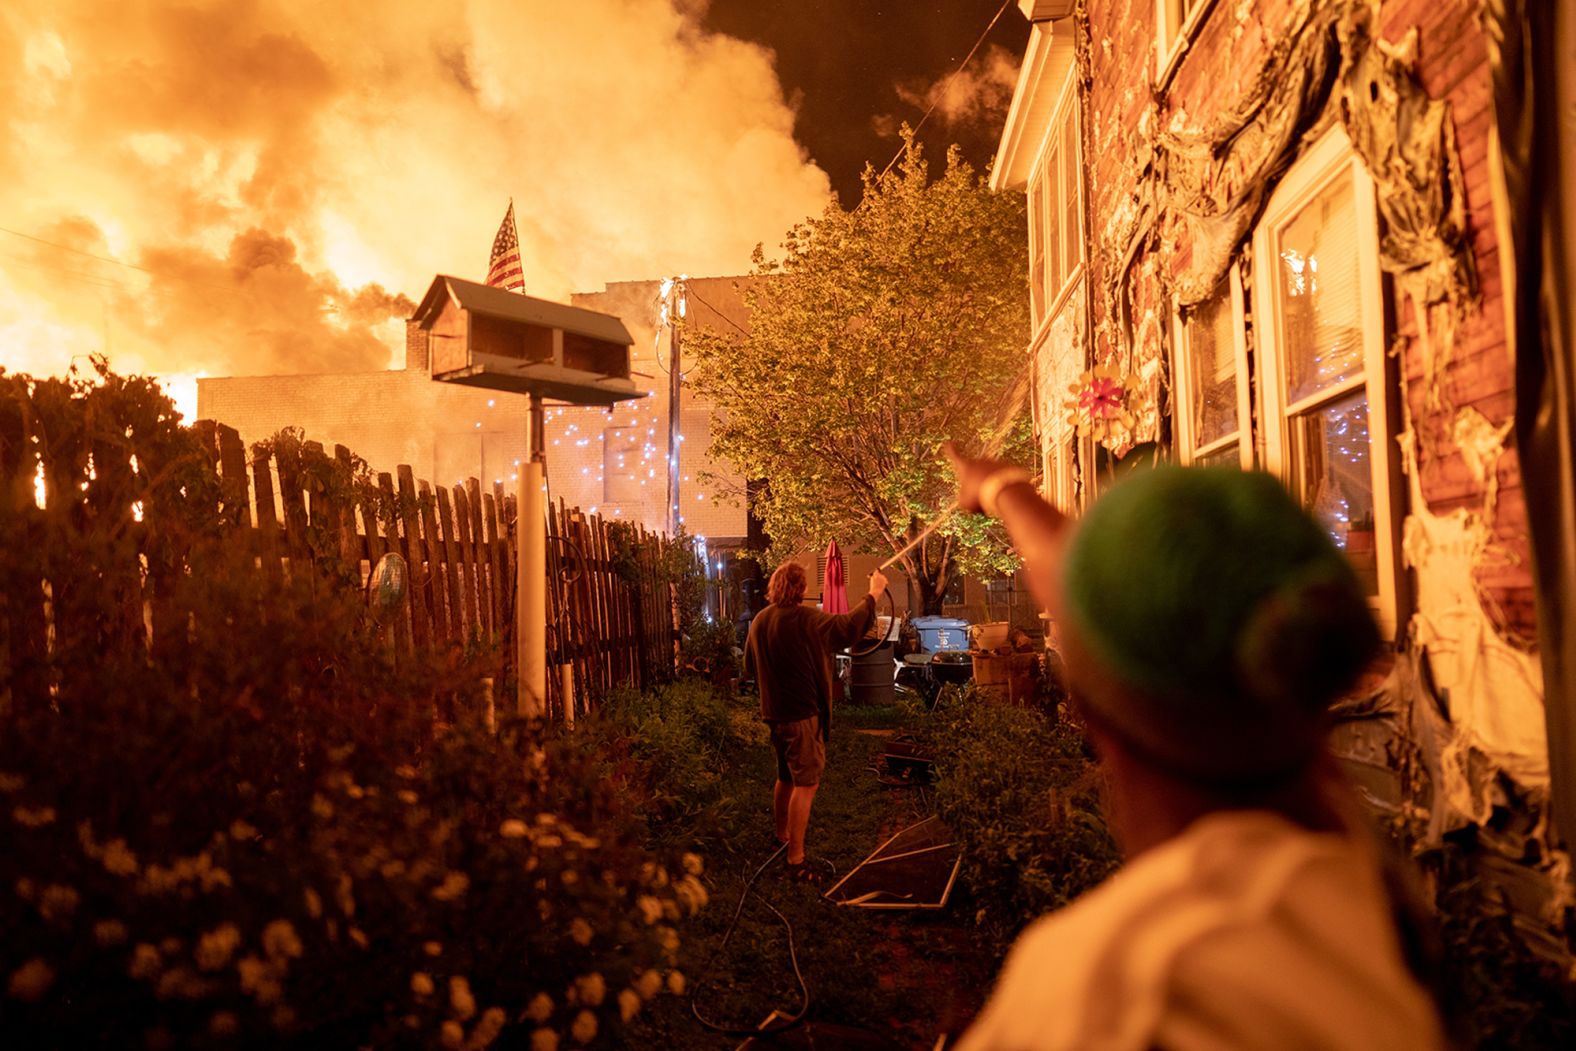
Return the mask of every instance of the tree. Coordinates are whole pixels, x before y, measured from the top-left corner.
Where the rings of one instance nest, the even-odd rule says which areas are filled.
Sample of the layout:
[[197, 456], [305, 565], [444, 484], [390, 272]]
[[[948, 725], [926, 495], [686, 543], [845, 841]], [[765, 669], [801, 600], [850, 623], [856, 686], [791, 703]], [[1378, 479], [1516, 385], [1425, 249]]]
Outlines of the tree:
[[[951, 502], [954, 480], [940, 447], [948, 438], [1028, 463], [1032, 441], [1021, 398], [1027, 388], [1024, 205], [1019, 194], [994, 194], [953, 147], [942, 176], [932, 181], [921, 150], [905, 127], [905, 149], [896, 171], [882, 176], [866, 167], [862, 202], [849, 212], [836, 205], [788, 231], [780, 262], [756, 248], [749, 331], [688, 332], [696, 389], [716, 403], [711, 450], [747, 477], [766, 481], [750, 498], [779, 552], [833, 540], [856, 549], [898, 552]], [[956, 573], [1005, 572], [1017, 565], [1000, 531], [981, 516], [956, 515], [901, 561], [927, 613], [939, 612], [948, 583]]]

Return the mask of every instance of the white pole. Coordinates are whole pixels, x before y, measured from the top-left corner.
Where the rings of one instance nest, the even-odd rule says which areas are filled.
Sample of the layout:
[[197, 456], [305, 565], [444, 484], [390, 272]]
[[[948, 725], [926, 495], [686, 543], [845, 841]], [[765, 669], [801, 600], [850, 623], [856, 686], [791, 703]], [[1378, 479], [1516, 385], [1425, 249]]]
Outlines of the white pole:
[[518, 539], [516, 625], [518, 678], [517, 711], [522, 718], [540, 718], [547, 714], [546, 608], [546, 547], [545, 464], [542, 452], [544, 416], [540, 396], [532, 394], [529, 416], [529, 435], [530, 459], [523, 463], [519, 472], [517, 535]]

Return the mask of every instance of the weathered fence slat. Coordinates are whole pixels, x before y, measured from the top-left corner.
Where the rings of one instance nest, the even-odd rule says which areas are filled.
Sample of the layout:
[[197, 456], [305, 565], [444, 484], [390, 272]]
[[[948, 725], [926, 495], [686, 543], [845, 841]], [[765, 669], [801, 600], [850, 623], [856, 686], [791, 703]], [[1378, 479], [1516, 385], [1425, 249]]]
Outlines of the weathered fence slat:
[[448, 488], [439, 484], [435, 489], [435, 497], [441, 529], [449, 600], [448, 611], [450, 622], [451, 638], [458, 642], [464, 640], [468, 622], [464, 613], [465, 603], [460, 566], [460, 549], [457, 542]]
[[455, 485], [453, 489], [454, 511], [462, 575], [465, 589], [464, 614], [466, 635], [476, 635], [480, 629], [478, 601], [478, 582], [476, 578], [475, 557], [470, 528], [471, 519], [468, 499], [463, 485]]
[[340, 556], [356, 579], [360, 581], [360, 564], [364, 555], [364, 546], [357, 529], [354, 489], [354, 471], [352, 455], [346, 446], [335, 444], [333, 469], [338, 497], [330, 504], [334, 532]]
[[262, 569], [266, 579], [277, 580], [281, 573], [278, 551], [280, 541], [278, 520], [275, 509], [273, 480], [268, 456], [265, 452], [254, 455], [252, 462], [253, 486], [256, 508], [256, 532]]
[[409, 604], [413, 645], [419, 648], [428, 644], [431, 615], [430, 577], [424, 543], [419, 530], [413, 472], [409, 465], [399, 465], [397, 469], [398, 479], [397, 506], [402, 529], [401, 552], [407, 563], [409, 574], [408, 586], [411, 594]]
[[430, 623], [433, 641], [452, 641], [458, 639], [458, 632], [450, 630], [450, 613], [443, 554], [444, 548], [438, 529], [435, 513], [435, 503], [430, 483], [420, 479], [417, 484], [417, 505], [427, 562], [426, 586], [431, 616]]
[[244, 444], [235, 428], [220, 424], [217, 429], [222, 504], [221, 513], [224, 521], [232, 529], [249, 527], [251, 520]]

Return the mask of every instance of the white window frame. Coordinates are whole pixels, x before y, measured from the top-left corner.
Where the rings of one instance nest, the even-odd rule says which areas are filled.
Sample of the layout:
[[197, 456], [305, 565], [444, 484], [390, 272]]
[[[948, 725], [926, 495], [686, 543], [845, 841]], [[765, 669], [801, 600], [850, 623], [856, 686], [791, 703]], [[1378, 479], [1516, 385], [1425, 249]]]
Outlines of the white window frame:
[[[1392, 487], [1400, 476], [1388, 405], [1389, 367], [1385, 351], [1384, 279], [1380, 263], [1378, 219], [1374, 183], [1344, 131], [1337, 123], [1297, 160], [1272, 194], [1254, 234], [1255, 300], [1260, 424], [1264, 445], [1265, 467], [1296, 493], [1301, 489], [1293, 464], [1290, 419], [1362, 388], [1367, 395], [1378, 595], [1369, 599], [1385, 636], [1395, 637], [1399, 584], [1399, 531], [1394, 512], [1400, 504]], [[1333, 181], [1347, 172], [1352, 177], [1358, 226], [1359, 294], [1364, 369], [1361, 374], [1289, 404], [1285, 400], [1286, 363], [1279, 342], [1278, 287], [1272, 240], [1278, 230]]]
[[1173, 11], [1172, 6], [1178, 0], [1153, 0], [1155, 31], [1155, 79], [1158, 86], [1165, 86], [1174, 73], [1186, 49], [1185, 44], [1192, 38], [1198, 27], [1214, 4], [1214, 0], [1196, 0], [1192, 9], [1184, 14]]
[[[1082, 146], [1079, 108], [1074, 88], [1073, 67], [1069, 67], [1030, 178], [1026, 196], [1029, 215], [1031, 300], [1043, 304], [1043, 311], [1032, 318], [1036, 338], [1057, 316], [1076, 282], [1083, 276], [1085, 265]], [[1068, 231], [1064, 222], [1069, 184], [1076, 194], [1076, 229]], [[1066, 123], [1073, 122], [1076, 155], [1069, 161], [1064, 152]], [[1036, 250], [1044, 253], [1039, 289], [1034, 288], [1033, 260]], [[1049, 162], [1057, 164], [1058, 176], [1053, 188], [1047, 179]], [[1041, 206], [1038, 214], [1034, 213], [1037, 188]], [[1049, 243], [1048, 231], [1054, 231], [1055, 243]], [[1053, 286], [1050, 279], [1054, 271], [1058, 279]], [[1052, 249], [1057, 253], [1053, 264]]]
[[1234, 261], [1228, 272], [1229, 294], [1236, 373], [1237, 429], [1234, 435], [1199, 444], [1193, 434], [1194, 400], [1191, 339], [1191, 318], [1185, 321], [1180, 310], [1172, 313], [1173, 342], [1172, 369], [1175, 404], [1172, 414], [1176, 433], [1176, 446], [1179, 462], [1187, 464], [1225, 448], [1233, 441], [1237, 442], [1240, 467], [1250, 469], [1253, 465], [1254, 441], [1249, 364], [1244, 322], [1245, 300], [1239, 268]]

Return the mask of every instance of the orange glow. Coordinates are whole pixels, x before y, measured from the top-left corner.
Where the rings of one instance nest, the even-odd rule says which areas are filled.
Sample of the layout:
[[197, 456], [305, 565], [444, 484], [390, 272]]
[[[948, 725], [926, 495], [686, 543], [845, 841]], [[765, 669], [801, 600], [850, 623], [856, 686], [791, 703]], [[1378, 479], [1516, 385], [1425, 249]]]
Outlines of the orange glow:
[[12, 0], [0, 25], [0, 109], [10, 123], [0, 141], [0, 367], [58, 376], [79, 356], [103, 352], [121, 372], [148, 372], [174, 380], [184, 415], [193, 415], [192, 376], [357, 371], [400, 364], [410, 300], [439, 272], [480, 278], [502, 206], [515, 199], [528, 289], [554, 299], [613, 280], [673, 273], [740, 273], [757, 241], [773, 245], [791, 224], [823, 206], [829, 183], [792, 138], [793, 118], [766, 52], [753, 44], [702, 33], [686, 0], [594, 0], [561, 6], [477, 0], [464, 4], [323, 5], [306, 0], [163, 0], [123, 6], [88, 0]]

